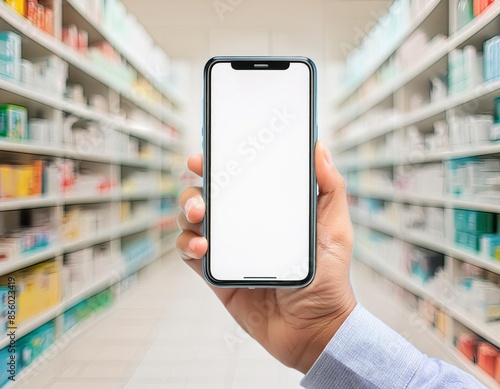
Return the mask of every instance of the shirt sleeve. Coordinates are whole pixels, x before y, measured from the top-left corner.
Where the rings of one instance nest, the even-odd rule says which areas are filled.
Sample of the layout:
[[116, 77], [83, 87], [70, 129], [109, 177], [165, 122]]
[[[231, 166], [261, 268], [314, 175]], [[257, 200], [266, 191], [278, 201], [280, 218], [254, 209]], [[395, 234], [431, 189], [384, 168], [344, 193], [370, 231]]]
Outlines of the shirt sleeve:
[[309, 389], [364, 388], [462, 388], [472, 389], [477, 388], [485, 388], [476, 379], [459, 369], [440, 360], [430, 358], [423, 354], [406, 340], [358, 304], [327, 346], [313, 366], [300, 383], [303, 387]]

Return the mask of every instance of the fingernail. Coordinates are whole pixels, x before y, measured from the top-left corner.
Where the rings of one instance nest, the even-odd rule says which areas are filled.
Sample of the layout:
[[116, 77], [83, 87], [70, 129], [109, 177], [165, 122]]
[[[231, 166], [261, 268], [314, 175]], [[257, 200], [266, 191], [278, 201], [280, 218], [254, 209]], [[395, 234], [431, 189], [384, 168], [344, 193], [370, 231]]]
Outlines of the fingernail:
[[201, 206], [201, 203], [198, 198], [194, 197], [188, 199], [185, 205], [184, 209], [186, 216], [188, 219], [189, 221], [189, 216], [192, 211], [198, 207]]
[[333, 159], [330, 152], [326, 146], [323, 146], [325, 151], [324, 156], [325, 154], [325, 159], [327, 163], [329, 166], [333, 166]]

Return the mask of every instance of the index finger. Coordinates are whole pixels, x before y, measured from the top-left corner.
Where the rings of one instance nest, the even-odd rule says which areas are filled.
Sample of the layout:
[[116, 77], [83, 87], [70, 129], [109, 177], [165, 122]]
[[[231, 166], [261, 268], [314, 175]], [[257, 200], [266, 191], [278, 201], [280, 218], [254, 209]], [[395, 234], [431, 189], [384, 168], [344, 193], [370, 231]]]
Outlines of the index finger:
[[203, 158], [202, 154], [197, 154], [190, 156], [187, 163], [189, 170], [201, 177], [203, 176]]

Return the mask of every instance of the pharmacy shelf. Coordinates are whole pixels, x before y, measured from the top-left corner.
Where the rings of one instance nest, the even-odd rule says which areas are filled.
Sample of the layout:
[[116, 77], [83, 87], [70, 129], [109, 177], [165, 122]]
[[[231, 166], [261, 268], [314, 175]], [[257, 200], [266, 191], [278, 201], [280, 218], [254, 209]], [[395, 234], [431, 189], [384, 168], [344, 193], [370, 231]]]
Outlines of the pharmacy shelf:
[[362, 77], [356, 82], [352, 84], [338, 94], [338, 97], [333, 100], [332, 104], [338, 106], [346, 100], [353, 94], [397, 51], [402, 43], [404, 43], [407, 38], [421, 26], [423, 22], [427, 20], [432, 13], [437, 9], [440, 4], [445, 3], [440, 0], [429, 1], [429, 2], [426, 6], [425, 10], [421, 12], [415, 20], [409, 24], [407, 28], [401, 35], [394, 45], [382, 53], [378, 59], [371, 61], [369, 66]]
[[383, 85], [379, 86], [373, 94], [362, 101], [352, 103], [347, 107], [341, 110], [332, 124], [333, 130], [336, 131], [342, 129], [347, 124], [366, 113], [372, 108], [406, 85], [410, 81], [414, 79], [446, 56], [452, 51], [461, 46], [467, 43], [485, 29], [494, 24], [500, 14], [500, 3], [496, 2], [466, 27], [453, 34], [445, 41], [437, 44], [429, 50], [422, 54], [423, 59], [404, 73], [397, 76], [391, 81]]
[[[16, 328], [12, 328], [13, 330], [15, 329], [16, 337], [16, 341], [20, 339], [23, 336], [34, 330], [44, 324], [54, 319], [58, 314], [60, 310], [58, 305], [28, 320]], [[8, 345], [9, 345], [10, 339], [5, 337], [0, 342], [0, 350]], [[8, 331], [12, 330], [9, 327]]]
[[450, 51], [448, 42], [445, 41], [438, 44], [423, 53], [421, 61], [416, 63], [410, 70], [396, 77], [391, 81], [379, 87], [373, 94], [366, 98], [366, 100], [355, 103], [339, 112], [335, 120], [332, 125], [334, 131], [342, 129], [349, 123], [360, 117], [366, 113], [371, 109], [388, 98], [393, 94], [419, 75], [444, 58]]
[[493, 198], [463, 199], [457, 199], [446, 197], [428, 196], [419, 194], [399, 193], [394, 191], [370, 189], [371, 190], [367, 190], [352, 188], [348, 188], [348, 194], [355, 197], [372, 198], [388, 201], [426, 206], [431, 206], [443, 208], [458, 209], [468, 209], [486, 212], [496, 213], [500, 213], [500, 204], [498, 200]]
[[[20, 83], [14, 81], [10, 81], [0, 77], [0, 89], [5, 91], [30, 100], [37, 102], [46, 106], [51, 107], [57, 109], [62, 109], [63, 104], [62, 100], [56, 96], [51, 95], [41, 90], [34, 88], [28, 88], [24, 85]], [[4, 2], [0, 2], [0, 12], [3, 7], [7, 7]]]
[[[118, 93], [137, 106], [158, 119], [169, 124], [170, 113], [164, 115], [164, 109], [157, 105], [149, 102], [133, 94], [128, 87], [114, 82], [104, 73], [100, 69], [98, 65], [52, 36], [42, 31], [30, 23], [23, 17], [15, 12], [12, 8], [3, 2], [0, 2], [0, 11], [1, 19], [14, 29], [18, 31], [22, 36], [36, 43], [47, 51], [56, 55], [94, 79]], [[179, 123], [171, 123], [175, 125]]]
[[[113, 272], [80, 292], [64, 300], [59, 304], [42, 313], [20, 325], [16, 330], [16, 339], [18, 340], [25, 335], [37, 328], [61, 315], [66, 311], [79, 303], [100, 292], [116, 284], [126, 278], [135, 273], [159, 259], [168, 252], [175, 248], [175, 242], [173, 239], [169, 244], [159, 250], [158, 254], [154, 256], [149, 260], [139, 265], [127, 270], [123, 270]], [[9, 344], [9, 338], [3, 338], [0, 342], [0, 350]]]
[[62, 244], [62, 252], [65, 253], [74, 252], [80, 250], [110, 241], [118, 238], [121, 234], [121, 227], [117, 228], [111, 228], [104, 231], [97, 231], [95, 236], [91, 237], [87, 237], [73, 241]]
[[119, 160], [119, 164], [122, 165], [130, 167], [141, 168], [147, 168], [153, 170], [161, 170], [161, 165], [157, 164], [155, 164], [150, 160], [144, 160], [138, 159], [136, 160], [124, 158]]
[[487, 323], [474, 318], [472, 314], [454, 302], [446, 301], [438, 298], [438, 291], [431, 290], [423, 284], [413, 279], [413, 278], [399, 270], [393, 268], [371, 250], [361, 248], [357, 247], [355, 257], [381, 274], [388, 279], [414, 294], [432, 303], [451, 316], [482, 337], [498, 347], [500, 347], [500, 322]]
[[121, 225], [121, 229], [120, 236], [123, 237], [133, 235], [149, 229], [153, 228], [154, 225], [151, 217], [144, 217], [138, 220], [130, 221], [126, 222]]
[[104, 25], [97, 25], [92, 19], [88, 17], [88, 13], [81, 4], [81, 3], [75, 0], [65, 0], [63, 5], [68, 5], [72, 11], [72, 17], [75, 18], [79, 17], [78, 23], [74, 23], [81, 28], [81, 23], [83, 20], [85, 29], [91, 29], [104, 40], [111, 44], [115, 50], [121, 54], [132, 67], [147, 80], [171, 102], [178, 106], [183, 103], [182, 99], [174, 90], [171, 86], [160, 85], [153, 72], [145, 67], [136, 54], [133, 53], [125, 44], [115, 37], [115, 34]]
[[28, 255], [24, 255], [20, 258], [16, 260], [12, 260], [4, 262], [0, 266], [0, 275], [6, 275], [26, 267], [28, 267], [56, 257], [60, 254], [60, 248], [57, 244], [53, 244], [48, 247], [37, 251]]
[[121, 199], [119, 192], [115, 192], [110, 193], [96, 194], [76, 194], [63, 195], [60, 200], [62, 204], [67, 205], [90, 204], [100, 203], [104, 203], [118, 201]]
[[444, 240], [437, 240], [427, 235], [420, 233], [416, 233], [412, 231], [398, 227], [388, 222], [371, 220], [367, 217], [362, 217], [354, 212], [351, 212], [351, 218], [353, 223], [382, 233], [393, 237], [407, 243], [439, 252], [495, 273], [500, 275], [500, 262], [481, 257], [478, 253], [464, 248], [460, 248], [444, 243]]
[[362, 144], [390, 133], [398, 129], [418, 124], [423, 121], [468, 103], [475, 100], [489, 100], [493, 101], [493, 96], [497, 95], [500, 91], [500, 80], [486, 82], [481, 84], [472, 90], [466, 91], [460, 94], [451, 96], [446, 99], [422, 107], [405, 115], [400, 114], [391, 119], [362, 131], [358, 131], [352, 135], [348, 135], [342, 139], [336, 139], [331, 145], [335, 152], [339, 153], [358, 146]]
[[121, 196], [122, 200], [146, 200], [151, 199], [157, 197], [161, 196], [160, 195], [158, 191], [154, 191], [140, 190], [141, 191], [127, 192], [122, 192]]
[[41, 208], [50, 207], [58, 205], [59, 198], [55, 196], [48, 196], [44, 197], [31, 197], [19, 199], [9, 200], [4, 200], [0, 201], [0, 212], [16, 210], [25, 209]]
[[[20, 325], [16, 330], [16, 338], [17, 340], [62, 314], [68, 309], [82, 301], [106, 289], [116, 282], [116, 276], [113, 274], [96, 283], [68, 299], [64, 300], [59, 304], [40, 314]], [[0, 341], [0, 350], [9, 344], [9, 338], [5, 338]]]
[[500, 154], [500, 143], [490, 143], [474, 147], [450, 151], [443, 151], [432, 153], [428, 153], [421, 151], [415, 151], [407, 158], [393, 158], [391, 159], [383, 157], [379, 158], [366, 159], [366, 160], [353, 158], [351, 162], [343, 163], [336, 163], [337, 168], [340, 170], [354, 171], [406, 165], [425, 164], [425, 163], [446, 161], [454, 159], [495, 154]]
[[[418, 328], [415, 329], [419, 337], [425, 338], [430, 340], [440, 353], [438, 357], [446, 360], [472, 375], [489, 388], [498, 388], [498, 383], [491, 377], [476, 365], [466, 358], [454, 347], [447, 341], [442, 338], [430, 324], [422, 325], [424, 322], [419, 322]], [[397, 317], [422, 317], [419, 312], [392, 295], [385, 295], [377, 297], [383, 297], [385, 302], [388, 306], [389, 311], [394, 312]], [[380, 268], [375, 264], [360, 257], [355, 257], [356, 261], [354, 265], [360, 264], [373, 272], [405, 289], [400, 283], [392, 280], [384, 271], [388, 267], [383, 261]], [[413, 337], [413, 333], [405, 332], [405, 336], [409, 336], [410, 341]], [[372, 277], [366, 277], [362, 281], [367, 282], [371, 281]], [[390, 267], [387, 271], [391, 272]], [[412, 294], [416, 293], [409, 290]]]
[[31, 154], [45, 156], [49, 156], [62, 157], [65, 153], [63, 149], [49, 146], [38, 145], [33, 142], [27, 141], [20, 141], [18, 142], [5, 140], [1, 139], [0, 142], [0, 152], [10, 152], [26, 154]]
[[[171, 139], [159, 130], [155, 130], [126, 120], [120, 116], [109, 113], [101, 112], [88, 106], [55, 96], [47, 95], [35, 88], [29, 88], [24, 85], [14, 82], [5, 80], [0, 78], [0, 90], [10, 93], [49, 107], [72, 114], [86, 120], [94, 121], [118, 130], [122, 132], [147, 141], [153, 144], [161, 146], [170, 151], [178, 151], [181, 147], [181, 141]], [[60, 156], [64, 152], [59, 148], [33, 144], [26, 142], [20, 143], [1, 141], [0, 145], [2, 149], [18, 152], [30, 153], [53, 156]], [[3, 4], [0, 1], [0, 10]]]

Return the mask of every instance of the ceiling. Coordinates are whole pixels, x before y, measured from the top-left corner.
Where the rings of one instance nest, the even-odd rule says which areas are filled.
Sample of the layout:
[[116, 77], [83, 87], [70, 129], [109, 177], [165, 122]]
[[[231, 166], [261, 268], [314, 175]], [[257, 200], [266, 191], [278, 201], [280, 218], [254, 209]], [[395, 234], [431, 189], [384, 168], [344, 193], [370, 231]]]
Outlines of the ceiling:
[[192, 0], [122, 0], [125, 5], [146, 28], [156, 41], [174, 59], [205, 59], [215, 55], [306, 55], [321, 61], [341, 60], [354, 45], [360, 41], [376, 20], [392, 1], [388, 0]]
[[296, 55], [307, 56], [314, 60], [318, 69], [318, 107], [320, 128], [327, 129], [326, 120], [331, 114], [328, 104], [329, 99], [336, 93], [340, 71], [336, 63], [344, 58], [347, 52], [357, 45], [393, 0], [203, 0], [122, 0], [129, 11], [135, 15], [156, 41], [183, 70], [178, 87], [183, 86], [182, 93], [186, 96], [188, 102], [183, 111], [188, 130], [184, 136], [187, 146], [187, 152], [199, 152], [201, 138], [203, 79], [203, 67], [208, 58], [217, 55]]

